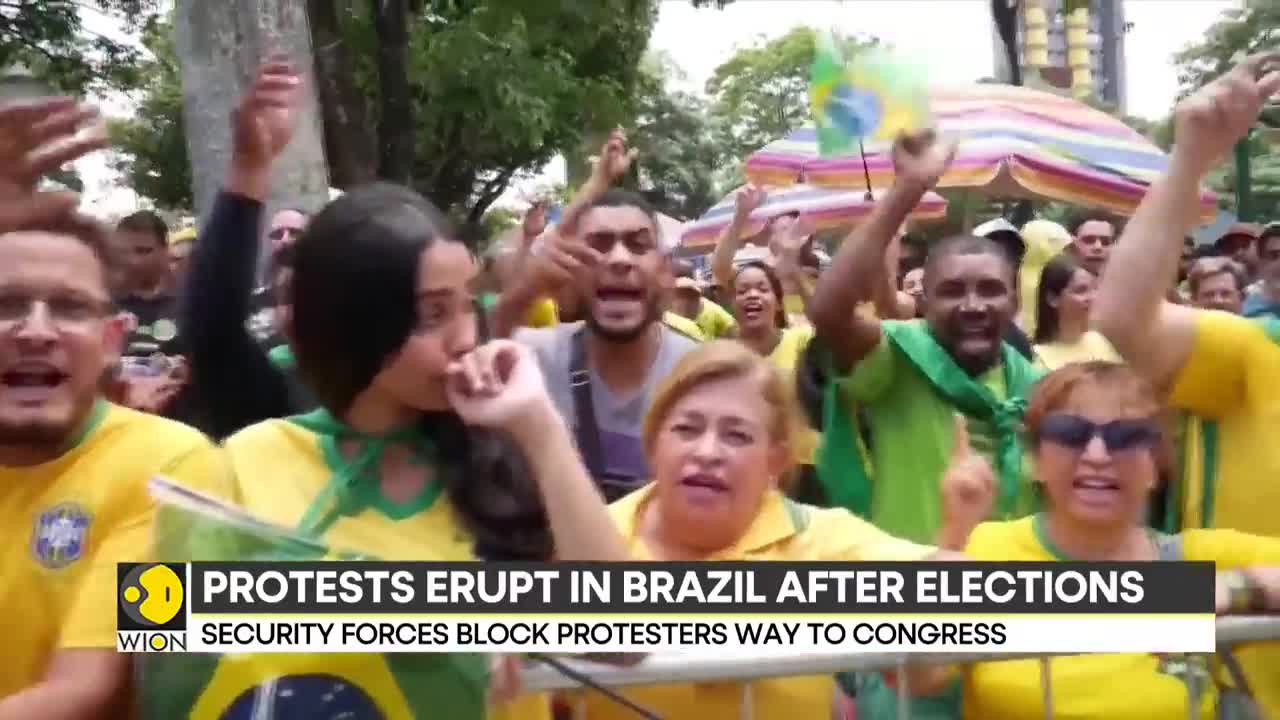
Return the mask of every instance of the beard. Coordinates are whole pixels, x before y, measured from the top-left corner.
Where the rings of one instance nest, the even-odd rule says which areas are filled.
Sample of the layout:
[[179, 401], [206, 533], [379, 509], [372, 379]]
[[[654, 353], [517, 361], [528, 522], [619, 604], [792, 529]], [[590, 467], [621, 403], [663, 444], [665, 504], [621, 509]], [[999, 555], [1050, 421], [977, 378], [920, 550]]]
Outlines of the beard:
[[52, 446], [59, 446], [64, 443], [72, 432], [73, 424], [41, 420], [31, 422], [13, 423], [0, 419], [0, 446], [29, 446], [38, 448]]
[[655, 294], [646, 299], [646, 311], [641, 321], [631, 328], [609, 328], [602, 326], [594, 314], [588, 310], [585, 320], [588, 327], [593, 334], [607, 342], [623, 344], [631, 342], [642, 336], [652, 324], [660, 319], [663, 313], [661, 306], [660, 298]]

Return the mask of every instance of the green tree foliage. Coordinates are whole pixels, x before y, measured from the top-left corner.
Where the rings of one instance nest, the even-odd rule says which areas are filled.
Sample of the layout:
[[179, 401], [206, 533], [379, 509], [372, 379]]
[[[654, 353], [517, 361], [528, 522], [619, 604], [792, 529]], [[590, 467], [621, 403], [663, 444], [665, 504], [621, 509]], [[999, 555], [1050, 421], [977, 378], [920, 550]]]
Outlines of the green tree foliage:
[[[521, 213], [506, 207], [494, 207], [487, 211], [482, 218], [481, 223], [486, 237], [490, 243], [506, 231], [520, 224], [523, 218]], [[486, 248], [477, 248], [482, 252]]]
[[139, 74], [148, 87], [131, 118], [112, 122], [109, 127], [116, 154], [113, 167], [133, 190], [162, 208], [189, 211], [193, 206], [193, 186], [190, 163], [183, 128], [181, 74], [169, 24], [156, 24], [144, 33], [143, 43], [154, 59], [139, 67]]
[[[724, 142], [739, 162], [752, 152], [804, 124], [810, 117], [809, 80], [817, 35], [813, 28], [797, 27], [783, 36], [741, 49], [716, 69], [706, 85], [706, 94], [712, 98], [712, 116], [725, 138]], [[860, 49], [878, 43], [874, 38], [845, 38], [840, 39], [847, 53], [854, 54]]]
[[[638, 64], [657, 16], [657, 0], [563, 0], [555, 3], [491, 0], [309, 0], [313, 46], [318, 49], [317, 80], [332, 185], [343, 188], [379, 177], [409, 184], [457, 217], [476, 223], [513, 180], [538, 170], [558, 153], [580, 145], [584, 132], [610, 127], [627, 119], [639, 78]], [[185, 141], [181, 140], [180, 83], [171, 83], [166, 73], [149, 74], [147, 93], [122, 167], [133, 181], [158, 172], [165, 183], [189, 185]], [[141, 183], [136, 189], [162, 205], [160, 188]], [[139, 152], [146, 146], [163, 149], [165, 160]]]
[[1280, 3], [1261, 2], [1244, 9], [1225, 9], [1221, 18], [1208, 29], [1203, 40], [1189, 45], [1174, 56], [1182, 97], [1224, 73], [1245, 56], [1274, 47], [1280, 36]]
[[27, 66], [36, 77], [60, 90], [78, 93], [86, 90], [125, 89], [136, 86], [139, 78], [136, 68], [142, 56], [137, 47], [121, 38], [114, 38], [101, 34], [86, 26], [86, 17], [93, 24], [115, 25], [121, 23], [126, 31], [137, 31], [155, 20], [159, 9], [157, 0], [7, 0], [0, 4], [0, 68], [19, 64]]
[[[1244, 9], [1230, 9], [1207, 31], [1203, 40], [1189, 45], [1174, 56], [1180, 85], [1180, 95], [1184, 97], [1224, 73], [1245, 56], [1274, 47], [1280, 38], [1280, 2], [1261, 2]], [[1253, 216], [1265, 220], [1280, 218], [1280, 161], [1276, 154], [1276, 146], [1269, 144], [1256, 132], [1249, 142], [1251, 188], [1253, 197]], [[1232, 162], [1227, 162], [1207, 179], [1208, 186], [1219, 194], [1221, 205], [1235, 210], [1236, 171]], [[1262, 125], [1280, 126], [1280, 112], [1273, 108], [1264, 115]], [[1167, 133], [1172, 142], [1171, 128]]]
[[639, 152], [635, 180], [638, 189], [659, 211], [682, 220], [695, 219], [719, 199], [714, 171], [725, 161], [725, 151], [709, 123], [708, 103], [702, 98], [671, 88], [672, 80], [680, 79], [680, 70], [666, 57], [652, 57], [644, 65], [637, 93], [635, 117], [630, 125], [630, 141]]

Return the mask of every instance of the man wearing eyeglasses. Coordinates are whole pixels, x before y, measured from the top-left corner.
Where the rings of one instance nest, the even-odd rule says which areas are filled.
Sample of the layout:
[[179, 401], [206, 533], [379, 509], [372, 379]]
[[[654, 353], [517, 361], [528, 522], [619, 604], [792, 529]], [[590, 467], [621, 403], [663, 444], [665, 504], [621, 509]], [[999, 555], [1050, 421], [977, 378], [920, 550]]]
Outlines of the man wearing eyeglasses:
[[150, 478], [162, 474], [203, 489], [221, 472], [217, 450], [196, 429], [114, 405], [100, 396], [100, 378], [117, 357], [127, 329], [109, 300], [107, 230], [72, 214], [79, 199], [73, 195], [35, 191], [40, 176], [106, 143], [104, 131], [92, 129], [98, 112], [67, 99], [44, 99], [0, 106], [0, 276], [0, 529], [0, 612], [6, 619], [0, 687], [0, 718], [41, 717], [112, 718], [127, 715], [129, 655], [116, 653], [117, 562], [148, 560], [154, 508], [146, 487]]

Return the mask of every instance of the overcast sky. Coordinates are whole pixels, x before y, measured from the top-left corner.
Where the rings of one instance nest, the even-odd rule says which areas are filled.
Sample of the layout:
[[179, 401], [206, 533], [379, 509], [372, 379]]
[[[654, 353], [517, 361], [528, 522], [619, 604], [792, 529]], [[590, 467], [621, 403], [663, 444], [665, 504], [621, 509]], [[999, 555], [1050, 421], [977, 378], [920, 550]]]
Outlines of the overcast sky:
[[[874, 35], [928, 66], [933, 81], [941, 83], [966, 83], [992, 75], [994, 50], [988, 0], [738, 0], [722, 10], [693, 8], [687, 0], [665, 0], [649, 48], [667, 53], [687, 75], [684, 89], [700, 91], [716, 67], [731, 56], [735, 48], [782, 35], [799, 25]], [[1125, 0], [1126, 19], [1133, 27], [1126, 37], [1127, 87], [1127, 113], [1154, 119], [1167, 115], [1176, 94], [1177, 80], [1169, 58], [1173, 53], [1201, 37], [1223, 10], [1239, 4], [1238, 0]], [[100, 159], [83, 163], [81, 169], [87, 180], [86, 200], [100, 212], [129, 212], [137, 202], [132, 193], [116, 188]], [[553, 162], [534, 186], [564, 181], [563, 162]], [[518, 188], [504, 197], [503, 203], [519, 203]]]

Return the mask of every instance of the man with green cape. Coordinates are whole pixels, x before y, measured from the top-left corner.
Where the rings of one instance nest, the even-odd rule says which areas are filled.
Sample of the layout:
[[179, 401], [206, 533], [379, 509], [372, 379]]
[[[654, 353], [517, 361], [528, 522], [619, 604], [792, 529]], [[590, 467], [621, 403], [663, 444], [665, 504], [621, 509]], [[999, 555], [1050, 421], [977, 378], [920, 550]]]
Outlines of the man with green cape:
[[[895, 181], [865, 222], [843, 242], [829, 269], [820, 278], [808, 309], [816, 332], [796, 376], [819, 379], [824, 439], [816, 460], [819, 478], [832, 504], [846, 508], [896, 536], [962, 550], [966, 537], [945, 537], [940, 482], [952, 454], [957, 415], [964, 417], [972, 448], [989, 459], [997, 474], [997, 518], [1012, 518], [1032, 512], [1036, 496], [1027, 473], [1019, 433], [1026, 398], [1041, 372], [1002, 338], [1017, 308], [1014, 265], [1005, 250], [990, 239], [965, 235], [944, 239], [930, 250], [924, 266], [923, 318], [906, 321], [878, 321], [854, 310], [867, 297], [884, 268], [886, 250], [911, 211], [948, 168], [956, 150], [927, 132], [904, 135], [892, 147]], [[896, 717], [896, 696], [876, 674], [839, 677], [843, 688], [855, 686], [860, 716]], [[919, 720], [956, 717], [960, 688], [957, 682], [940, 696], [913, 701], [910, 716]], [[871, 436], [866, 461], [855, 425], [858, 408]]]
[[[883, 271], [884, 255], [898, 227], [949, 166], [955, 150], [925, 132], [901, 137], [892, 150], [896, 181], [866, 221], [849, 236], [818, 284], [809, 307], [817, 337], [804, 362], [817, 366], [810, 371], [826, 380], [823, 387], [824, 444], [817, 459], [820, 478], [834, 504], [843, 506], [892, 534], [919, 542], [938, 542], [942, 524], [939, 482], [951, 454], [955, 413], [965, 416], [972, 447], [990, 460], [998, 475], [997, 512], [1000, 518], [1018, 517], [1035, 509], [1032, 485], [1025, 472], [1019, 430], [1026, 397], [1041, 373], [1001, 338], [1016, 309], [1014, 267], [1000, 246], [985, 238], [957, 235], [933, 246], [924, 266], [924, 318], [908, 321], [877, 321], [854, 311]], [[870, 433], [869, 462], [865, 462], [853, 431], [854, 406], [861, 407]]]

